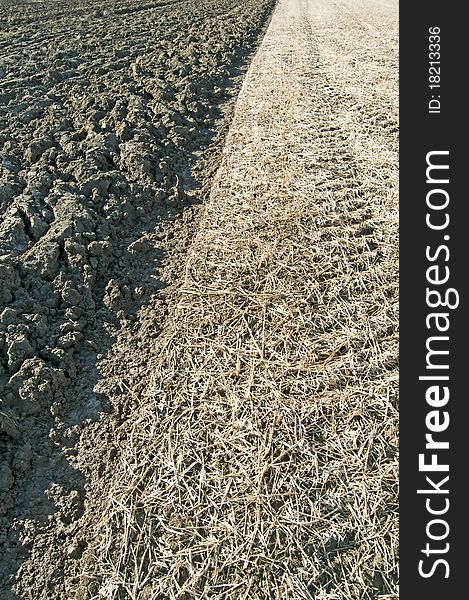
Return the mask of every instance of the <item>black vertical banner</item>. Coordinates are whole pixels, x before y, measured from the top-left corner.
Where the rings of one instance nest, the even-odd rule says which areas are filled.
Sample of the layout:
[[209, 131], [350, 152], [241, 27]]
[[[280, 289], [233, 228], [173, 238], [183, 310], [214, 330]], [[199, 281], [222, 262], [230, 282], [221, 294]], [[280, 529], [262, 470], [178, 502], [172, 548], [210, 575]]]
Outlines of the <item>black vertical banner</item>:
[[469, 371], [467, 288], [469, 230], [466, 216], [469, 199], [463, 181], [469, 174], [469, 154], [466, 141], [469, 133], [467, 90], [467, 21], [463, 16], [463, 3], [429, 1], [422, 3], [400, 3], [400, 226], [401, 331], [400, 335], [401, 377], [400, 453], [401, 461], [400, 521], [401, 527], [400, 558], [400, 596], [401, 600], [455, 598], [464, 596], [468, 571], [466, 564], [469, 530], [466, 516], [468, 470], [466, 466], [469, 445], [468, 396], [463, 380]]

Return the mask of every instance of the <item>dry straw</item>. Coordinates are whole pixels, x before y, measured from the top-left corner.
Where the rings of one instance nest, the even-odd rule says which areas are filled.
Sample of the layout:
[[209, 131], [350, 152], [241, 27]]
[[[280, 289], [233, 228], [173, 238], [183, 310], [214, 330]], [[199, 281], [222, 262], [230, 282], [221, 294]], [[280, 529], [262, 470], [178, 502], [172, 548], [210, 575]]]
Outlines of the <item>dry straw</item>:
[[[102, 581], [100, 597], [146, 600], [233, 599], [396, 599], [397, 505], [397, 247], [395, 140], [381, 122], [369, 120], [373, 99], [356, 110], [340, 87], [341, 71], [330, 72], [315, 43], [320, 44], [297, 3], [283, 0], [278, 6], [262, 46], [245, 81], [212, 194], [188, 258], [185, 279], [173, 317], [164, 335], [154, 382], [132, 419], [128, 447], [123, 450], [119, 484], [112, 489], [94, 575]], [[366, 74], [376, 76], [371, 63]], [[395, 124], [395, 110], [387, 119]]]

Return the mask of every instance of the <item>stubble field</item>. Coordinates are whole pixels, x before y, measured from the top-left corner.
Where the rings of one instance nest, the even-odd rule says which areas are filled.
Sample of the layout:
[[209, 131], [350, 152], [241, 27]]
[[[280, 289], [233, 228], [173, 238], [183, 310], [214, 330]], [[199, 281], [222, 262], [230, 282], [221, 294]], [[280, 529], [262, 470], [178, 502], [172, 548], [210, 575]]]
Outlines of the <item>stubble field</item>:
[[397, 229], [397, 6], [394, 1], [360, 0], [225, 0], [77, 2], [0, 2], [0, 599], [253, 600], [395, 600], [397, 596]]

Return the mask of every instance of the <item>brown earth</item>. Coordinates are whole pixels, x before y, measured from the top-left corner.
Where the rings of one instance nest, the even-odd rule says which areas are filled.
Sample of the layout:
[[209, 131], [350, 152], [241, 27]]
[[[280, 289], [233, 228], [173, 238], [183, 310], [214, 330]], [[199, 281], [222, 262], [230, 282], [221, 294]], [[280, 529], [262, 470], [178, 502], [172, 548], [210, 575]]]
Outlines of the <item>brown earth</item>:
[[242, 76], [273, 5], [273, 0], [224, 0], [76, 2], [7, 2], [0, 3], [0, 425], [0, 598], [44, 599], [89, 598], [90, 582], [80, 577], [82, 554], [87, 561], [86, 523], [91, 522], [109, 483], [121, 443], [129, 443], [120, 433], [143, 383], [148, 382], [157, 350], [156, 342], [184, 264], [184, 255], [215, 170]]

